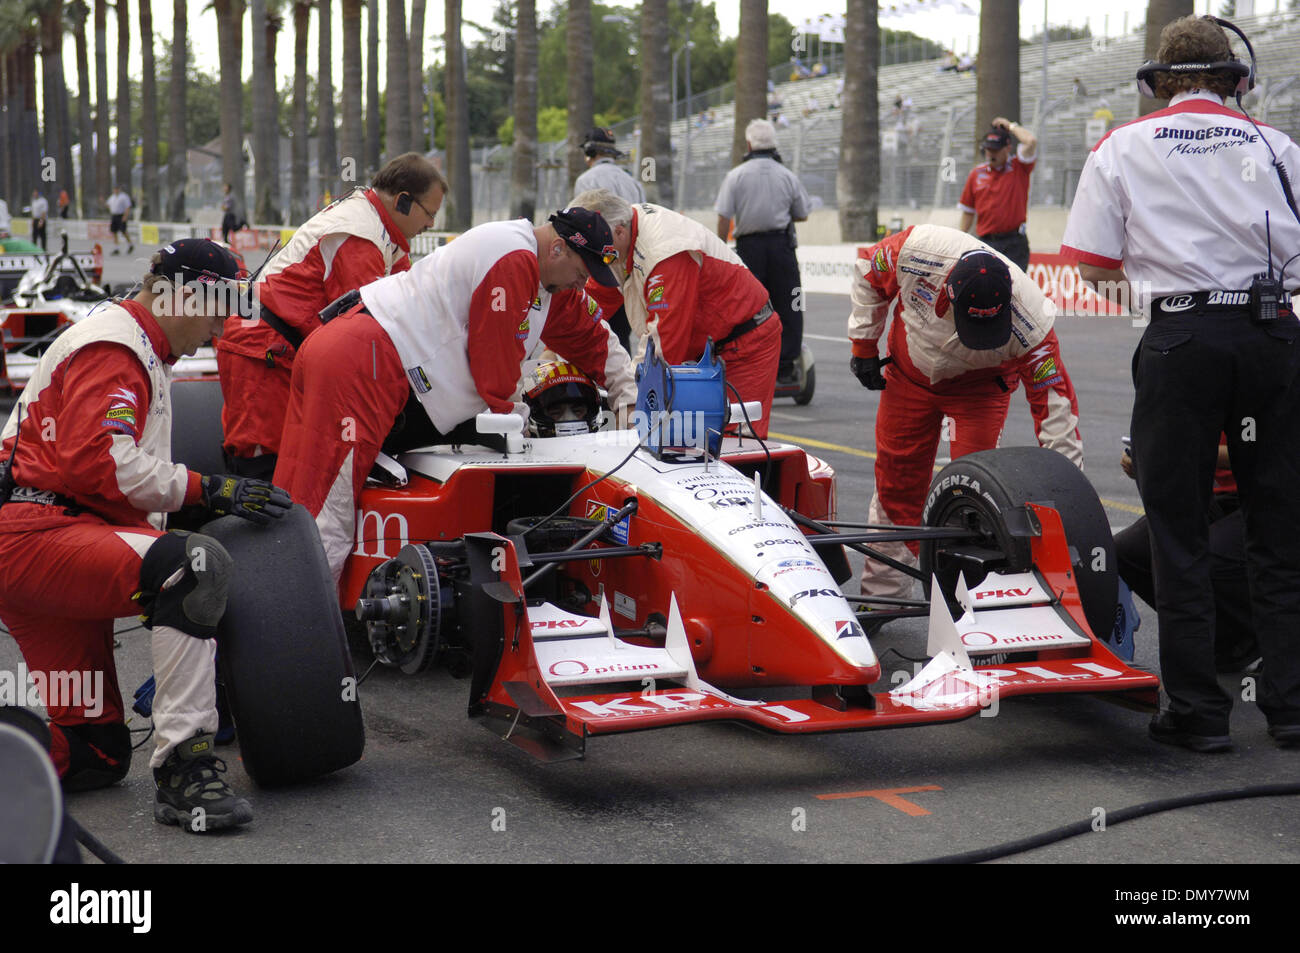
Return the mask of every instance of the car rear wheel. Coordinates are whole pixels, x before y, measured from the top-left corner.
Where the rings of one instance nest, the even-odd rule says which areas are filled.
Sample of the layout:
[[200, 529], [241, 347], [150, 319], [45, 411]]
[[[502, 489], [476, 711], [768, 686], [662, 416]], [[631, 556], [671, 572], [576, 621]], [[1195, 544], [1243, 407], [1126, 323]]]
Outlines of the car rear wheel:
[[976, 541], [921, 543], [921, 567], [926, 577], [927, 595], [931, 573], [936, 574], [945, 593], [952, 592], [958, 573], [965, 570], [967, 586], [974, 588], [989, 570], [1012, 574], [1032, 569], [1031, 540], [1013, 534], [1008, 522], [1014, 509], [1029, 501], [1053, 507], [1061, 516], [1085, 616], [1096, 637], [1104, 639], [1112, 631], [1118, 597], [1118, 575], [1113, 539], [1105, 512], [1095, 490], [1079, 469], [1060, 453], [1038, 447], [1012, 447], [973, 453], [954, 460], [939, 473], [931, 485], [922, 518], [926, 526], [953, 526], [971, 529]]

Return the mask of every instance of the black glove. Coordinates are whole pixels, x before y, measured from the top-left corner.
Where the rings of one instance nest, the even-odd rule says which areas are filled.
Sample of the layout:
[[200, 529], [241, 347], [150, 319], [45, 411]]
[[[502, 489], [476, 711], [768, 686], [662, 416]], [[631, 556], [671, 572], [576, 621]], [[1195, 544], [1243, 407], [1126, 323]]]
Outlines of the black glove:
[[210, 475], [202, 477], [203, 505], [215, 515], [234, 515], [261, 525], [281, 517], [290, 510], [293, 504], [287, 492], [264, 480], [228, 475]]
[[890, 358], [866, 358], [852, 357], [850, 363], [850, 370], [859, 380], [864, 387], [873, 390], [883, 390], [887, 385], [882, 373], [883, 366], [889, 362]]

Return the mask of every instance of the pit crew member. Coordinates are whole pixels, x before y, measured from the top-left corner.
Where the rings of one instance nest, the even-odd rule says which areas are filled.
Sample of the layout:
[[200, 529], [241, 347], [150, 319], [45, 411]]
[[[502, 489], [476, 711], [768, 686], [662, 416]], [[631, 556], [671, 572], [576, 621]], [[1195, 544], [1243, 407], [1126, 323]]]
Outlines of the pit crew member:
[[[865, 250], [857, 260], [847, 332], [852, 344], [851, 371], [866, 388], [883, 391], [876, 414], [875, 490], [868, 510], [870, 523], [919, 525], [945, 416], [951, 420], [951, 458], [997, 446], [1012, 393], [1023, 379], [1040, 445], [1060, 452], [1081, 468], [1083, 461], [1076, 397], [1053, 330], [1055, 310], [1032, 279], [972, 236], [946, 226], [922, 225], [908, 228]], [[867, 560], [862, 577], [863, 594], [909, 598], [913, 580], [875, 560]], [[914, 566], [918, 543], [881, 543], [880, 551], [901, 562]], [[887, 358], [881, 358], [879, 342], [891, 313]]]
[[408, 153], [391, 160], [375, 176], [368, 189], [357, 189], [314, 215], [297, 230], [288, 245], [267, 264], [254, 288], [257, 303], [250, 320], [235, 316], [229, 319], [216, 349], [224, 399], [223, 418], [224, 448], [232, 472], [267, 478], [273, 473], [288, 401], [292, 366], [297, 346], [320, 325], [319, 312], [339, 297], [379, 278], [410, 268], [409, 241], [432, 225], [448, 186], [434, 164], [416, 153]]
[[[1031, 131], [1002, 117], [995, 118], [982, 146], [987, 161], [973, 168], [969, 174], [959, 201], [961, 231], [968, 232], [974, 223], [979, 239], [1002, 254], [1023, 271], [1028, 267], [1030, 253], [1026, 231], [1027, 206], [1030, 180], [1036, 158], [1037, 139]], [[1017, 139], [1016, 156], [1011, 155], [1010, 139], [1013, 135]]]
[[807, 220], [812, 202], [798, 177], [780, 162], [774, 125], [765, 119], [753, 119], [745, 129], [749, 150], [741, 164], [730, 171], [723, 182], [714, 206], [718, 216], [717, 235], [726, 243], [734, 218], [737, 254], [765, 288], [781, 319], [782, 331], [778, 383], [794, 383], [799, 375], [795, 365], [800, 356], [803, 328], [803, 295], [797, 293], [800, 283], [794, 223]]
[[1216, 679], [1216, 629], [1207, 519], [1220, 432], [1225, 433], [1244, 518], [1255, 633], [1263, 659], [1257, 699], [1277, 745], [1300, 747], [1300, 494], [1296, 493], [1300, 439], [1300, 324], [1285, 297], [1271, 310], [1251, 306], [1254, 277], [1271, 271], [1275, 282], [1286, 259], [1300, 249], [1300, 227], [1273, 162], [1285, 169], [1293, 183], [1300, 174], [1300, 149], [1287, 135], [1255, 123], [1223, 103], [1228, 95], [1248, 89], [1253, 70], [1233, 57], [1228, 37], [1216, 19], [1185, 17], [1165, 25], [1155, 62], [1139, 70], [1139, 83], [1170, 106], [1113, 130], [1095, 146], [1085, 165], [1062, 242], [1062, 253], [1075, 258], [1086, 283], [1131, 282], [1149, 303], [1150, 320], [1133, 361], [1135, 397], [1131, 430], [1138, 485], [1150, 527], [1159, 625], [1161, 679], [1169, 704], [1149, 725], [1153, 739], [1205, 753], [1229, 750], [1231, 696]]
[[512, 402], [523, 358], [540, 342], [561, 354], [608, 390], [613, 407], [636, 402], [630, 359], [604, 321], [598, 304], [581, 290], [590, 277], [612, 286], [617, 282], [609, 266], [618, 256], [608, 227], [600, 217], [579, 207], [555, 213], [539, 228], [523, 220], [480, 225], [401, 272], [362, 287], [358, 302], [305, 340], [296, 362], [275, 480], [314, 515], [336, 580], [353, 545], [356, 502], [378, 453], [403, 410], [424, 416], [443, 437], [484, 410], [528, 416], [528, 406]]
[[[197, 831], [245, 824], [253, 817], [248, 802], [234, 795], [224, 778], [225, 764], [211, 755], [217, 723], [213, 636], [225, 606], [232, 559], [215, 539], [199, 534], [164, 532], [165, 514], [193, 505], [262, 522], [282, 516], [290, 504], [286, 494], [261, 481], [198, 474], [168, 460], [171, 433], [170, 366], [179, 356], [192, 355], [225, 321], [240, 268], [229, 251], [205, 239], [184, 239], [154, 254], [139, 294], [87, 317], [62, 334], [45, 353], [0, 436], [7, 466], [0, 506], [0, 613], [33, 672], [44, 673], [44, 701], [52, 722], [51, 755], [66, 791], [103, 787], [126, 777], [132, 750], [113, 658], [114, 618], [141, 614], [152, 633], [152, 657], [158, 685], [153, 710], [155, 745], [150, 761], [156, 786], [155, 819]], [[189, 823], [200, 808], [203, 824]]]
[[606, 310], [626, 309], [640, 359], [644, 336], [651, 331], [657, 338], [659, 352], [671, 365], [699, 359], [711, 337], [716, 354], [726, 362], [726, 379], [738, 391], [727, 399], [762, 402], [762, 419], [752, 423], [756, 435], [766, 436], [781, 346], [781, 323], [768, 298], [767, 291], [725, 243], [697, 221], [657, 205], [643, 203], [633, 206], [606, 190], [594, 190], [576, 196], [575, 204], [600, 213], [610, 225], [619, 257], [617, 272], [620, 285], [616, 290], [587, 286]]

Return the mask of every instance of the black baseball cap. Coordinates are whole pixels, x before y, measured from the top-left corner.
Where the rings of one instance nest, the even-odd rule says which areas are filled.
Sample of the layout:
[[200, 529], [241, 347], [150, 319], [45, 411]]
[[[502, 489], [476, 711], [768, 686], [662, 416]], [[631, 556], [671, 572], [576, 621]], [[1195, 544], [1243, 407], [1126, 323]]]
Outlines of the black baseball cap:
[[986, 150], [997, 150], [1007, 146], [1010, 142], [1010, 136], [1006, 130], [994, 126], [986, 135], [983, 141], [982, 148]]
[[620, 283], [609, 266], [618, 260], [619, 256], [610, 227], [599, 213], [581, 207], [575, 206], [554, 213], [548, 218], [558, 234], [572, 248], [581, 255], [592, 277], [597, 283], [610, 288], [620, 287]]
[[1009, 268], [1003, 260], [989, 251], [974, 249], [961, 256], [950, 271], [946, 283], [946, 290], [953, 309], [954, 321], [960, 343], [973, 350], [990, 350], [1005, 346], [1011, 335], [1011, 309], [1012, 283]]
[[584, 145], [584, 150], [587, 154], [601, 152], [606, 153], [618, 158], [624, 155], [615, 147], [616, 140], [612, 130], [608, 128], [594, 127], [589, 134]]
[[226, 247], [208, 239], [198, 238], [186, 238], [171, 243], [160, 249], [160, 262], [151, 269], [152, 273], [165, 277], [181, 276], [181, 284], [197, 283], [214, 284], [221, 282], [240, 284], [244, 278], [244, 268], [235, 255]]

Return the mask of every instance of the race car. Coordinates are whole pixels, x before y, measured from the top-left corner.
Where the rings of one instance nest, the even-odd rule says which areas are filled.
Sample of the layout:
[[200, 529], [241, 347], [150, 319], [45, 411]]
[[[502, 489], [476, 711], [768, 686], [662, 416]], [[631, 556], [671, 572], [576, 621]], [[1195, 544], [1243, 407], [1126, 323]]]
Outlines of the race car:
[[[98, 244], [92, 253], [69, 253], [68, 236], [63, 233], [61, 253], [42, 260], [33, 255], [10, 259], [0, 256], [0, 280], [5, 275], [6, 263], [15, 268], [24, 266], [9, 304], [0, 308], [0, 399], [20, 393], [32, 374], [41, 356], [57, 336], [110, 299], [112, 287], [99, 284], [102, 274], [102, 252]], [[177, 373], [185, 377], [216, 376], [217, 369], [214, 350], [205, 346], [192, 356], [181, 357], [176, 366]]]
[[[298, 548], [236, 581], [244, 624], [234, 640], [271, 646], [283, 665], [252, 664], [233, 676], [232, 706], [249, 772], [259, 781], [267, 753], [249, 754], [243, 700], [264, 692], [292, 711], [294, 727], [268, 750], [300, 756], [305, 736], [317, 738], [338, 700], [322, 696], [322, 715], [300, 700], [299, 637], [336, 661], [326, 681], [350, 678], [338, 610], [360, 620], [356, 630], [379, 662], [412, 674], [440, 662], [469, 679], [469, 714], [543, 761], [581, 757], [591, 736], [724, 719], [787, 735], [892, 727], [961, 720], [1011, 695], [1062, 692], [1105, 692], [1142, 707], [1154, 707], [1157, 678], [1124, 662], [1107, 644], [1117, 606], [1115, 560], [1107, 522], [1093, 489], [1074, 466], [1055, 452], [1024, 446], [969, 455], [945, 467], [932, 485], [921, 528], [837, 524], [832, 468], [796, 446], [720, 434], [727, 410], [706, 380], [703, 403], [686, 395], [710, 369], [651, 365], [642, 375], [637, 430], [604, 430], [590, 417], [579, 432], [541, 438], [522, 434], [519, 417], [482, 415], [477, 439], [401, 452], [380, 464], [361, 495], [355, 547], [345, 566], [334, 610], [284, 601], [298, 587]], [[840, 588], [850, 577], [846, 546], [878, 559], [870, 544], [902, 538], [921, 542], [921, 577], [931, 586], [929, 603], [846, 596]], [[901, 615], [929, 618], [928, 663], [903, 685], [886, 682], [867, 632]], [[271, 605], [275, 622], [259, 634], [248, 599]], [[331, 627], [331, 640], [302, 633]], [[733, 404], [733, 417], [758, 410]]]

